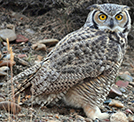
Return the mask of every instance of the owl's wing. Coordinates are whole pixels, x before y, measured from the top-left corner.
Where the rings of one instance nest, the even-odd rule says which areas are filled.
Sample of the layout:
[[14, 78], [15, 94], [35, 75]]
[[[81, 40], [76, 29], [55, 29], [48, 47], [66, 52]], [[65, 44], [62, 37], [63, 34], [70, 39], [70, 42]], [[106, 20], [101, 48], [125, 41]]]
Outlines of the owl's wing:
[[[31, 79], [30, 79], [26, 81], [32, 84], [32, 85], [31, 89], [32, 93], [36, 96], [43, 93], [49, 94], [52, 93], [57, 93], [68, 90], [69, 88], [78, 83], [83, 79], [89, 77], [93, 78], [98, 77], [101, 73], [109, 74], [112, 69], [112, 68], [121, 58], [121, 50], [119, 44], [112, 40], [116, 38], [117, 37], [111, 37], [109, 38], [108, 34], [103, 31], [101, 31], [93, 29], [86, 27], [88, 28], [82, 28], [79, 30], [68, 35], [59, 42], [56, 46], [48, 55], [48, 60], [44, 61], [42, 64], [41, 68], [33, 75]], [[28, 83], [25, 82], [22, 86], [26, 87], [24, 86]]]

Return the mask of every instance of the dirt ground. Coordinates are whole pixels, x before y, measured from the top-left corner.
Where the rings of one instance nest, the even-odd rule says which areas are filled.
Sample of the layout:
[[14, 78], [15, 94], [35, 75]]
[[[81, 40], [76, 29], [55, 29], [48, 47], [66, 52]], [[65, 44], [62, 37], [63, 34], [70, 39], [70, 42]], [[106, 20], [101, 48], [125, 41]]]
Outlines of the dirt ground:
[[[81, 27], [87, 18], [83, 17], [78, 25], [72, 20], [68, 19], [67, 20], [65, 16], [62, 16], [62, 9], [57, 11], [54, 9], [42, 15], [36, 16], [26, 15], [22, 14], [19, 12], [15, 12], [9, 9], [2, 7], [1, 6], [0, 11], [0, 30], [2, 29], [9, 28], [11, 29], [15, 28], [15, 32], [18, 36], [20, 34], [24, 36], [29, 39], [28, 42], [17, 43], [16, 41], [10, 42], [10, 46], [12, 46], [13, 51], [16, 55], [20, 54], [24, 54], [27, 56], [22, 58], [24, 60], [29, 63], [26, 66], [16, 62], [16, 65], [13, 66], [13, 75], [16, 75], [31, 66], [35, 64], [35, 61], [39, 60], [41, 56], [41, 58], [45, 58], [50, 51], [55, 45], [55, 44], [50, 45], [48, 44], [46, 45], [47, 49], [44, 51], [40, 51], [34, 50], [32, 49], [32, 45], [38, 42], [39, 40], [46, 39], [54, 38], [59, 40], [65, 36], [67, 34]], [[60, 101], [54, 105], [50, 105], [46, 107], [40, 109], [39, 106], [37, 106], [31, 107], [23, 105], [21, 106], [22, 110], [21, 111], [18, 115], [14, 115], [10, 114], [4, 110], [0, 110], [0, 121], [7, 122], [5, 121], [29, 122], [27, 121], [42, 122], [74, 122], [72, 121], [79, 122], [90, 122], [91, 120], [87, 118], [82, 109], [70, 108], [72, 107], [67, 106], [61, 101]], [[130, 84], [125, 88], [125, 91], [122, 96], [119, 96], [115, 98], [123, 103], [125, 107], [124, 108], [112, 107], [107, 106], [109, 105], [104, 104], [101, 109], [103, 112], [107, 112], [111, 113], [115, 112], [119, 110], [124, 112], [125, 113], [126, 113], [126, 109], [130, 109], [132, 111], [131, 116], [134, 117], [134, 86]], [[133, 79], [134, 79], [134, 53], [133, 47], [129, 46], [128, 47], [127, 52], [122, 65], [120, 69], [120, 72], [124, 72], [128, 71]], [[9, 76], [8, 77], [0, 76], [0, 83], [2, 84], [0, 87], [0, 94], [6, 95], [6, 90], [4, 85], [6, 84], [7, 79], [10, 79], [10, 70], [9, 72]], [[2, 45], [3, 52], [7, 50], [6, 49], [4, 45]], [[129, 112], [125, 115], [129, 116]], [[109, 122], [109, 119], [104, 121]], [[106, 99], [110, 99], [109, 97]], [[80, 20], [79, 17], [78, 20]]]

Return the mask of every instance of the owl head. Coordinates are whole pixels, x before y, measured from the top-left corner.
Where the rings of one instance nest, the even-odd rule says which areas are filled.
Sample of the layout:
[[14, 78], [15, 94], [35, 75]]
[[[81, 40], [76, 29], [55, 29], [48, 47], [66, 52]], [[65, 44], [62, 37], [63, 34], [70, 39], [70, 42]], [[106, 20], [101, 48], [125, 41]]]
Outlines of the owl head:
[[84, 26], [86, 27], [89, 26], [89, 27], [97, 29], [102, 30], [110, 31], [118, 33], [118, 32], [122, 32], [123, 33], [127, 36], [129, 31], [130, 31], [131, 27], [131, 19], [129, 14], [128, 11], [130, 9], [129, 7], [125, 5], [111, 4], [97, 4], [90, 6], [90, 8], [91, 12], [89, 13], [88, 17]]

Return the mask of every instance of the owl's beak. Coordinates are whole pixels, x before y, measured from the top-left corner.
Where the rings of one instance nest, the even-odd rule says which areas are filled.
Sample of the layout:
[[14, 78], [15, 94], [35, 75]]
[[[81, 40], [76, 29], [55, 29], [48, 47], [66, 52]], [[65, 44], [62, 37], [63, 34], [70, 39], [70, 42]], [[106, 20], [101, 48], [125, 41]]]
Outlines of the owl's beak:
[[109, 25], [110, 28], [112, 29], [114, 27], [114, 23], [113, 19], [111, 19]]

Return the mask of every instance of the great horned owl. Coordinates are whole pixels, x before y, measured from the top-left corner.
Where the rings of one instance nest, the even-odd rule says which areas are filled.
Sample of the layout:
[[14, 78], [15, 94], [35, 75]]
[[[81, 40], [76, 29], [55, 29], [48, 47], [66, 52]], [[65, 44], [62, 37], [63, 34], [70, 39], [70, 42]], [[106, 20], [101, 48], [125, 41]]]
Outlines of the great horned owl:
[[103, 119], [109, 116], [107, 113], [101, 113], [99, 108], [105, 99], [110, 90], [110, 86], [114, 83], [116, 76], [123, 59], [125, 52], [127, 44], [127, 35], [130, 30], [131, 26], [131, 19], [129, 13], [128, 14], [129, 7], [124, 5], [110, 4], [95, 4], [90, 7], [91, 11], [88, 16], [86, 22], [82, 28], [69, 34], [62, 39], [41, 63], [34, 66], [28, 69], [14, 77], [14, 82], [23, 77], [28, 76], [28, 77], [15, 92], [15, 96], [23, 92], [23, 94], [28, 87], [33, 96], [31, 102], [36, 103], [42, 105], [48, 104], [53, 101], [57, 101], [59, 99], [63, 99], [67, 105], [75, 107], [79, 107], [83, 108], [87, 116], [92, 119], [97, 119], [95, 118]]

